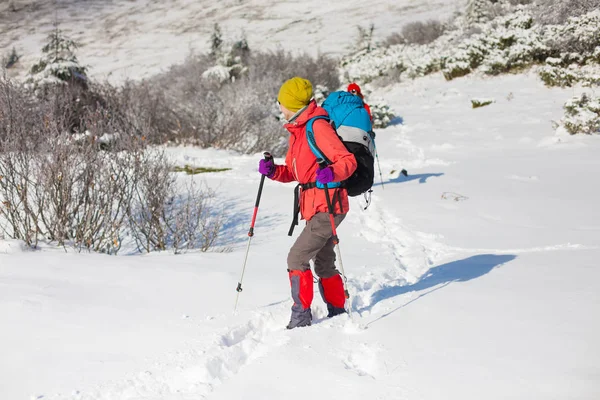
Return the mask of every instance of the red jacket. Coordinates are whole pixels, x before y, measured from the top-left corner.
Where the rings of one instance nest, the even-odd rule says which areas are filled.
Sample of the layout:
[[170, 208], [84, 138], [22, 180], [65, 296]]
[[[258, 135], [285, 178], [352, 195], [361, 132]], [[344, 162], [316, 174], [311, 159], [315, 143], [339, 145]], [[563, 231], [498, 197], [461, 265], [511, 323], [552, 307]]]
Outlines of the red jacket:
[[[327, 112], [316, 104], [314, 99], [301, 114], [292, 122], [283, 126], [290, 132], [289, 147], [286, 157], [285, 165], [278, 165], [272, 179], [283, 183], [295, 181], [304, 184], [316, 181], [316, 173], [318, 169], [315, 156], [309, 146], [306, 136], [306, 122], [316, 116], [327, 116]], [[338, 137], [335, 131], [326, 120], [318, 119], [313, 124], [314, 137], [318, 147], [332, 163], [331, 167], [334, 175], [334, 182], [342, 181], [350, 177], [357, 167], [356, 159], [345, 147]], [[317, 212], [328, 212], [324, 189], [312, 188], [301, 191], [300, 202], [300, 211], [303, 219], [309, 221]], [[342, 188], [329, 189], [330, 197], [335, 205], [335, 214], [345, 214], [350, 209], [346, 190]], [[340, 201], [333, 201], [338, 199], [338, 192]]]
[[373, 116], [372, 116], [370, 107], [363, 99], [363, 103], [365, 108], [369, 115], [371, 122], [373, 122]]

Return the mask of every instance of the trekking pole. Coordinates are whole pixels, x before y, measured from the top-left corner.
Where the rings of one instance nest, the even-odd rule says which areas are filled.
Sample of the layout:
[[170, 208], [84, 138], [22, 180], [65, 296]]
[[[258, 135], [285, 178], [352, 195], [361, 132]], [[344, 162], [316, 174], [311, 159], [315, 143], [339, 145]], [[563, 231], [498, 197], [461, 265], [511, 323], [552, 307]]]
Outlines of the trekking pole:
[[[345, 298], [348, 300], [350, 296], [347, 288], [345, 272], [344, 269], [341, 254], [339, 243], [339, 239], [337, 234], [334, 217], [334, 209], [330, 197], [327, 184], [325, 184], [324, 190], [327, 204], [328, 208], [333, 237], [333, 241], [335, 248], [336, 254], [339, 261], [342, 278], [343, 285]], [[316, 160], [320, 168], [322, 169], [327, 167], [326, 161], [320, 158]], [[351, 307], [349, 304], [348, 312], [351, 317]]]
[[380, 178], [383, 191], [384, 189], [384, 184], [379, 160], [378, 153], [375, 142], [374, 137], [375, 139], [375, 132], [371, 130], [372, 136], [371, 136], [373, 140], [372, 139], [373, 146], [375, 153], [375, 157], [377, 161], [378, 171], [379, 169]]
[[[248, 232], [248, 237], [249, 237], [241, 274], [241, 276], [236, 289], [237, 293], [236, 298], [234, 309], [234, 315], [236, 313], [239, 295], [242, 291], [242, 283], [244, 275], [250, 247], [251, 240], [254, 235], [254, 227], [256, 219], [261, 196], [265, 179], [265, 175], [262, 175], [261, 178], [252, 218], [250, 228]], [[268, 152], [264, 152], [263, 154], [266, 161], [272, 160], [273, 159], [272, 155]]]
[[382, 176], [381, 168], [380, 167], [380, 163], [378, 155], [378, 153], [375, 148], [375, 154], [377, 161], [378, 168], [380, 176], [380, 178], [383, 191], [384, 189], [384, 184]]

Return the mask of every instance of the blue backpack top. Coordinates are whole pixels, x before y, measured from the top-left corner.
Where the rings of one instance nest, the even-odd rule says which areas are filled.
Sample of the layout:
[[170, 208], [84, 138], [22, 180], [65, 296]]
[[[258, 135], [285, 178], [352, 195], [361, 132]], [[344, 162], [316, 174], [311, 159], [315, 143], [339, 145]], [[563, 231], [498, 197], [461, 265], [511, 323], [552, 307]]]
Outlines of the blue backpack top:
[[[350, 196], [356, 196], [370, 190], [372, 186], [374, 176], [375, 138], [370, 117], [361, 98], [348, 92], [340, 91], [331, 93], [321, 106], [328, 112], [329, 118], [322, 116], [315, 117], [308, 121], [306, 129], [307, 140], [314, 155], [325, 160], [327, 164], [331, 164], [327, 157], [317, 146], [314, 137], [313, 124], [316, 119], [325, 119], [329, 121], [348, 150], [356, 156], [357, 168], [353, 175], [343, 182], [331, 183], [327, 186], [331, 188], [343, 186]], [[318, 182], [316, 187], [323, 188]]]
[[321, 105], [327, 112], [336, 130], [341, 126], [346, 126], [358, 128], [365, 132], [370, 132], [372, 128], [371, 120], [367, 111], [364, 107], [363, 101], [360, 97], [344, 91], [332, 92]]

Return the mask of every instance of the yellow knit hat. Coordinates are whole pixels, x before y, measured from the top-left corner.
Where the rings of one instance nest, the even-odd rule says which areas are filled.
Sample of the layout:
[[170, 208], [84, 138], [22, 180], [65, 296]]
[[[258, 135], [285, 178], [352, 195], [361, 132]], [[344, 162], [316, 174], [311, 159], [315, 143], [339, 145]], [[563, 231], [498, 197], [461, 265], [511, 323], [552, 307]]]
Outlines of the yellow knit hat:
[[295, 77], [284, 82], [279, 91], [278, 98], [279, 103], [283, 105], [287, 109], [293, 112], [296, 112], [307, 105], [308, 105], [313, 95], [312, 85], [310, 81], [299, 77]]

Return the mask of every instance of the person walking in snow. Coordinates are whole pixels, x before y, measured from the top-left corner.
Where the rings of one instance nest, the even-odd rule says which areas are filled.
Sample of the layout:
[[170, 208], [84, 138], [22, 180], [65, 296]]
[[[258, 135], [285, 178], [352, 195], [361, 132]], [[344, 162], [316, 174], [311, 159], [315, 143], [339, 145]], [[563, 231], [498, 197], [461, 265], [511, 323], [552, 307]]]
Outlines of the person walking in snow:
[[367, 111], [371, 120], [372, 123], [373, 119], [369, 105], [364, 101], [364, 97], [361, 91], [361, 89], [359, 85], [355, 83], [350, 83], [347, 88], [347, 91], [359, 97], [363, 100], [364, 107]]
[[[331, 222], [329, 218], [325, 190], [329, 190], [329, 195], [334, 207], [334, 219], [336, 227], [341, 223], [349, 209], [349, 204], [346, 189], [339, 187], [328, 189], [317, 188], [316, 183], [326, 184], [343, 181], [352, 175], [357, 166], [355, 156], [348, 151], [326, 119], [310, 120], [317, 116], [327, 116], [327, 112], [315, 103], [311, 82], [297, 76], [286, 81], [280, 88], [277, 99], [282, 113], [287, 122], [284, 126], [290, 134], [289, 146], [284, 165], [277, 165], [271, 160], [261, 160], [259, 164], [259, 172], [272, 180], [285, 183], [295, 181], [299, 182], [296, 191], [296, 198], [300, 201], [295, 206], [307, 224], [289, 251], [287, 262], [292, 298], [294, 302], [288, 329], [312, 325], [311, 305], [313, 298], [313, 276], [309, 262], [313, 259], [315, 272], [319, 279], [318, 283], [321, 295], [327, 305], [329, 318], [344, 313], [345, 296], [342, 278], [335, 265], [335, 256]], [[332, 163], [321, 170], [307, 140], [306, 127], [309, 121], [313, 122], [313, 132], [318, 147]]]

